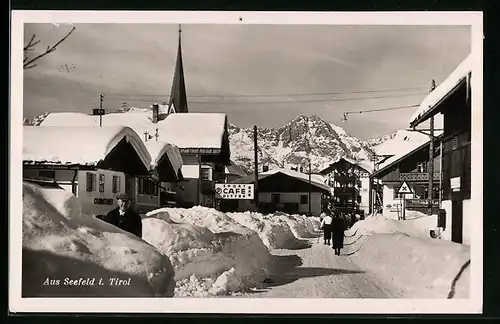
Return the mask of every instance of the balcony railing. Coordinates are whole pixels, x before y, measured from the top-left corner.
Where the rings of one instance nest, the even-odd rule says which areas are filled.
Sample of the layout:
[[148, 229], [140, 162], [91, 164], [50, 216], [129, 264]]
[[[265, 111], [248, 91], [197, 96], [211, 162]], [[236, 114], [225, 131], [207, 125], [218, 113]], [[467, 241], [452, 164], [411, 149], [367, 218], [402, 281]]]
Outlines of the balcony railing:
[[[429, 173], [421, 172], [412, 172], [408, 173], [401, 173], [400, 176], [400, 180], [404, 181], [413, 182], [424, 182], [429, 181]], [[434, 173], [433, 176], [433, 180], [438, 181], [440, 180], [440, 173]]]
[[353, 195], [359, 193], [359, 191], [357, 188], [353, 187], [333, 187], [334, 195], [339, 194], [349, 194]]

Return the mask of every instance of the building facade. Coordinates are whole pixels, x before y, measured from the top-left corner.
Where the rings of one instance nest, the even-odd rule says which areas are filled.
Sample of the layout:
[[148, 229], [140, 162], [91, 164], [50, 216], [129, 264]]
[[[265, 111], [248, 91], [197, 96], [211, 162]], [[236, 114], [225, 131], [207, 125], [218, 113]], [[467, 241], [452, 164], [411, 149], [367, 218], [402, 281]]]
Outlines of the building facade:
[[[315, 216], [319, 216], [323, 210], [323, 206], [331, 196], [331, 188], [324, 183], [313, 180], [309, 181], [308, 175], [296, 171], [284, 169], [274, 169], [259, 174], [258, 185], [258, 212], [269, 214], [277, 212], [281, 212], [289, 214], [299, 214]], [[252, 200], [238, 200], [237, 210], [242, 211], [255, 210], [255, 202]], [[248, 176], [235, 180], [237, 184], [255, 183], [255, 176]]]
[[471, 121], [472, 113], [471, 99], [472, 57], [468, 56], [450, 75], [446, 80], [432, 91], [423, 101], [420, 107], [410, 120], [410, 127], [417, 129], [425, 122], [439, 113], [443, 115], [444, 129], [440, 142], [442, 149], [443, 165], [442, 199], [441, 206], [446, 212], [445, 218], [439, 222], [438, 227], [442, 229], [441, 238], [459, 243], [470, 244], [472, 218], [478, 215], [471, 209]]
[[87, 215], [99, 215], [104, 214], [116, 207], [116, 196], [121, 193], [127, 193], [132, 189], [128, 183], [138, 177], [147, 176], [150, 172], [151, 158], [146, 148], [136, 133], [128, 127], [104, 127], [96, 129], [92, 127], [51, 127], [25, 126], [23, 134], [23, 179], [43, 179], [56, 182], [63, 188], [74, 194], [82, 207], [82, 212]]
[[370, 192], [370, 172], [361, 166], [355, 161], [343, 157], [331, 164], [326, 168], [320, 171], [320, 174], [326, 177], [328, 185], [333, 188], [333, 197], [335, 206], [340, 210], [348, 213], [357, 214], [368, 214], [369, 210]]

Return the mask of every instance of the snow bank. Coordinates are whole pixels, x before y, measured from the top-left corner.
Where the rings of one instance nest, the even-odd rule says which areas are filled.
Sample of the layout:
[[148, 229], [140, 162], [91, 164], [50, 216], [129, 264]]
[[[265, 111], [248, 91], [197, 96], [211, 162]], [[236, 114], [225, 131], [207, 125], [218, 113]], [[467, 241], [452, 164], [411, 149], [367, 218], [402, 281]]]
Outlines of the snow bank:
[[318, 236], [314, 229], [315, 225], [314, 224], [314, 220], [312, 220], [308, 217], [301, 215], [293, 215], [279, 214], [275, 214], [272, 218], [286, 222], [297, 239], [298, 238], [312, 238]]
[[210, 208], [200, 207], [194, 207], [189, 209], [173, 208], [164, 208], [148, 212], [143, 220], [143, 233], [144, 239], [170, 258], [175, 270], [176, 289], [175, 295], [179, 297], [187, 296], [198, 297], [203, 297], [228, 294], [256, 286], [265, 278], [270, 257], [270, 253], [256, 232], [243, 226], [225, 214]]
[[[170, 297], [174, 295], [174, 271], [169, 259], [147, 243], [136, 237], [100, 220], [90, 217], [83, 217], [75, 196], [58, 186], [46, 187], [31, 183], [23, 182], [23, 236], [22, 291], [23, 297], [151, 297], [155, 296]], [[118, 277], [123, 285], [113, 285]]]
[[469, 293], [469, 271], [467, 266], [470, 259], [470, 250], [468, 246], [453, 243], [448, 241], [432, 239], [429, 235], [429, 230], [436, 227], [436, 216], [423, 216], [418, 213], [409, 213], [407, 220], [396, 220], [380, 215], [368, 217], [364, 220], [356, 222], [350, 230], [346, 231], [345, 246], [342, 253], [349, 255], [365, 269], [371, 271], [383, 281], [400, 290], [400, 294], [407, 297], [430, 298], [446, 298], [450, 296], [457, 298], [467, 298]]
[[[468, 246], [441, 240], [425, 240], [399, 233], [395, 234], [377, 234], [369, 236], [362, 240], [359, 247], [355, 248], [357, 252], [352, 255], [352, 259], [365, 269], [372, 272], [383, 281], [390, 285], [399, 289], [402, 296], [420, 298], [469, 298], [469, 290], [470, 276], [468, 267], [470, 260], [470, 250]], [[352, 250], [351, 246], [346, 246], [347, 250]]]
[[415, 237], [418, 237], [424, 239], [431, 239], [429, 232], [431, 229], [435, 229], [437, 224], [437, 215], [428, 216], [418, 213], [409, 213], [406, 220], [399, 220], [379, 214], [375, 216], [370, 216], [361, 221], [357, 221], [346, 233], [346, 235], [350, 236], [354, 234], [358, 235], [402, 233]]
[[279, 219], [275, 219], [272, 215], [267, 215], [265, 216], [259, 213], [249, 212], [245, 212], [241, 213], [227, 213], [228, 216], [242, 225], [256, 232], [259, 236], [265, 246], [269, 249], [284, 249], [295, 244], [297, 239], [291, 230], [287, 222]]

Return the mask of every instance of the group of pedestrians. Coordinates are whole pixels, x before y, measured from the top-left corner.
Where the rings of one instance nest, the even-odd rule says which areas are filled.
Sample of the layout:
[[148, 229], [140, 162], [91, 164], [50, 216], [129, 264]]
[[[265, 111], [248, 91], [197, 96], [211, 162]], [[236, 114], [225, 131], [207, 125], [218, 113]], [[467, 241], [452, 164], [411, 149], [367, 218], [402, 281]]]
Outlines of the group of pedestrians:
[[343, 247], [344, 241], [344, 237], [345, 223], [342, 217], [339, 212], [337, 212], [332, 202], [329, 203], [324, 213], [324, 215], [321, 221], [321, 228], [324, 234], [324, 245], [332, 245], [332, 247], [335, 251], [335, 255], [340, 255], [340, 251]]

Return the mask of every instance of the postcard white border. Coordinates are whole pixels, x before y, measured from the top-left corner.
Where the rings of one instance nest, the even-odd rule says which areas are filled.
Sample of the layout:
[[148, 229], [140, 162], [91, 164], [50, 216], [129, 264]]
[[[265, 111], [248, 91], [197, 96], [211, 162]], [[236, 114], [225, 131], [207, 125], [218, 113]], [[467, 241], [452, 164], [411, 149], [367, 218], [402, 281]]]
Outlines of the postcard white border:
[[[394, 314], [417, 313], [427, 314], [452, 313], [468, 314], [482, 313], [483, 272], [483, 207], [483, 136], [482, 132], [483, 118], [483, 69], [483, 12], [267, 12], [251, 12], [149, 11], [13, 11], [11, 23], [11, 74], [10, 173], [9, 180], [10, 194], [9, 217], [9, 308], [11, 312], [102, 313], [245, 313], [293, 314], [304, 313], [329, 314]], [[21, 270], [22, 214], [22, 144], [23, 98], [23, 70], [22, 66], [23, 32], [24, 23], [171, 23], [194, 24], [296, 24], [333, 25], [471, 25], [471, 53], [474, 64], [474, 76], [472, 80], [472, 172], [471, 203], [476, 216], [472, 225], [471, 250], [471, 293], [469, 299], [321, 299], [307, 299], [289, 298], [285, 299], [195, 298], [40, 298], [21, 298]]]

